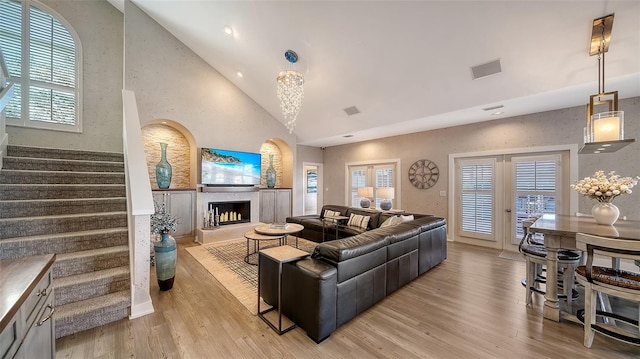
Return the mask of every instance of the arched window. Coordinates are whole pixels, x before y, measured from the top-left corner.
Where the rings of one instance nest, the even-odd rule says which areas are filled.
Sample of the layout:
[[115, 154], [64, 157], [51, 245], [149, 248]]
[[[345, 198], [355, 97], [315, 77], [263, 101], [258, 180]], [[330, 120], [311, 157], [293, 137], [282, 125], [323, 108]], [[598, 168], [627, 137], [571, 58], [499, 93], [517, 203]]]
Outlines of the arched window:
[[11, 82], [15, 83], [14, 97], [6, 107], [7, 125], [77, 132], [82, 132], [81, 119], [81, 48], [78, 35], [73, 29], [61, 16], [42, 4], [31, 0], [0, 0], [0, 44], [9, 72]]

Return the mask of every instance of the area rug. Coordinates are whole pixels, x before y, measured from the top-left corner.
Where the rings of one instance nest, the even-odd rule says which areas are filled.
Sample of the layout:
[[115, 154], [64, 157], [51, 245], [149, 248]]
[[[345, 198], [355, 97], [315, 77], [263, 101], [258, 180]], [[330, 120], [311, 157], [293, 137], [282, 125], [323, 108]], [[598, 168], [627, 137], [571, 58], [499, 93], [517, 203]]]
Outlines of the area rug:
[[[258, 266], [247, 264], [244, 260], [246, 253], [246, 239], [242, 238], [222, 242], [190, 247], [185, 250], [192, 256], [217, 280], [254, 315], [257, 311], [257, 280]], [[318, 243], [299, 238], [298, 248], [311, 253]], [[295, 246], [295, 238], [289, 238], [289, 245]], [[262, 249], [270, 247], [266, 245], [260, 248]]]

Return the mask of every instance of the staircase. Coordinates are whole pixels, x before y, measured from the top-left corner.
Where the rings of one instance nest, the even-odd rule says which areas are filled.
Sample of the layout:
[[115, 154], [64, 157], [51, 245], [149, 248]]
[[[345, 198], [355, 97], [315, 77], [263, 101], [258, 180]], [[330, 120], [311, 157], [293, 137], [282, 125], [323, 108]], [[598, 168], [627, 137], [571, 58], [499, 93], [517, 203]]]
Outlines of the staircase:
[[130, 283], [125, 181], [123, 155], [119, 153], [96, 152], [15, 146], [8, 146], [0, 174], [0, 259], [13, 259], [56, 252], [57, 256], [53, 269], [55, 301], [56, 339], [65, 336], [128, 317], [130, 304]]

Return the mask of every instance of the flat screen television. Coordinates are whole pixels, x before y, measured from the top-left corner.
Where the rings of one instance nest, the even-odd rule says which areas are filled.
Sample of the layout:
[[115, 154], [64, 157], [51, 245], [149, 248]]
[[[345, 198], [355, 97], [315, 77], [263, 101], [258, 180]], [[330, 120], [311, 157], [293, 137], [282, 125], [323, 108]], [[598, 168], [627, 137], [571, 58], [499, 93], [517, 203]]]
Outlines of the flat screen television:
[[260, 185], [261, 169], [261, 153], [256, 153], [244, 152], [211, 148], [202, 148], [201, 153], [201, 180], [203, 185], [214, 186], [251, 186]]

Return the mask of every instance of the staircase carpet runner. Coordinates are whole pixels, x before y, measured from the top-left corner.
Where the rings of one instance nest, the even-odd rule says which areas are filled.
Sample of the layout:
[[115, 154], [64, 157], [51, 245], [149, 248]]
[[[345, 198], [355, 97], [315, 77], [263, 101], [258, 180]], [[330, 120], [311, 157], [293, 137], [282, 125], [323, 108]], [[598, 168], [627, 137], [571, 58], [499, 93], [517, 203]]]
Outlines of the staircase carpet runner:
[[80, 199], [75, 198], [69, 199], [18, 200], [10, 200], [0, 201], [0, 208], [2, 208], [2, 218], [7, 218], [37, 216], [45, 216], [61, 214], [93, 213], [106, 212], [121, 212], [126, 211], [126, 197], [112, 197], [110, 198], [102, 198]]
[[3, 170], [0, 174], [0, 183], [9, 184], [99, 184], [125, 184], [125, 180], [124, 173], [114, 172], [84, 172], [62, 171], [40, 171], [38, 176], [33, 175], [31, 171], [25, 170]]
[[53, 266], [54, 290], [56, 309], [56, 338], [99, 326], [128, 317], [131, 299], [128, 236], [126, 208], [126, 193], [123, 155], [118, 153], [71, 150], [18, 146], [8, 146], [0, 174], [0, 259], [17, 259], [29, 256], [56, 253], [56, 261]]

